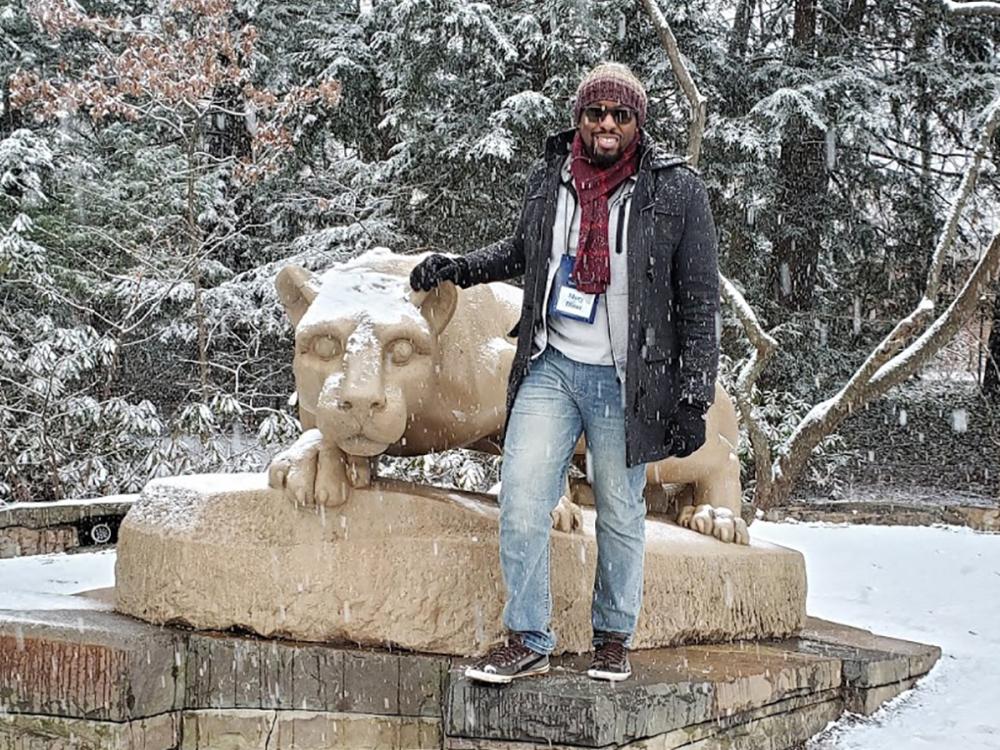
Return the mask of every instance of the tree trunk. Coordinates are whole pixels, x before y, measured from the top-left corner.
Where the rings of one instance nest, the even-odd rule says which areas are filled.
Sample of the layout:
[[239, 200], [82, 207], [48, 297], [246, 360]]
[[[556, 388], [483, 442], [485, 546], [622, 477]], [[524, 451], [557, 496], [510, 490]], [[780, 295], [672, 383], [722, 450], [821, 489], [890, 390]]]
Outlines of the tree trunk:
[[0, 139], [6, 138], [15, 130], [21, 127], [23, 122], [23, 114], [21, 110], [13, 107], [10, 98], [10, 91], [9, 87], [5, 81], [2, 85], [2, 104], [0, 104]]
[[197, 332], [198, 366], [200, 391], [203, 402], [207, 403], [209, 395], [209, 369], [207, 351], [207, 323], [203, 303], [203, 281], [201, 271], [201, 234], [196, 215], [197, 211], [195, 195], [195, 173], [197, 162], [195, 151], [195, 142], [197, 127], [188, 138], [187, 148], [186, 210], [185, 217], [188, 228], [191, 257], [193, 261], [192, 270], [192, 281], [194, 288], [194, 309]]
[[746, 54], [751, 23], [755, 0], [739, 0], [733, 28], [728, 47], [728, 55], [731, 60], [738, 60], [742, 61]]
[[990, 333], [986, 350], [986, 360], [984, 364], [983, 391], [995, 403], [1000, 406], [1000, 279], [994, 286], [994, 301]]
[[211, 125], [206, 129], [205, 138], [208, 152], [214, 157], [221, 160], [230, 158], [247, 159], [252, 155], [252, 139], [247, 127], [246, 117], [242, 114], [235, 114], [244, 112], [246, 104], [242, 93], [231, 84], [227, 84], [216, 91], [214, 99], [222, 109], [211, 118]]
[[[781, 220], [775, 230], [774, 249], [769, 275], [770, 298], [787, 309], [804, 310], [812, 307], [821, 239], [822, 216], [827, 190], [825, 133], [800, 116], [791, 117], [782, 139], [777, 176], [778, 185], [777, 198]], [[817, 8], [815, 0], [795, 0], [792, 47], [792, 65], [811, 67], [816, 47]]]

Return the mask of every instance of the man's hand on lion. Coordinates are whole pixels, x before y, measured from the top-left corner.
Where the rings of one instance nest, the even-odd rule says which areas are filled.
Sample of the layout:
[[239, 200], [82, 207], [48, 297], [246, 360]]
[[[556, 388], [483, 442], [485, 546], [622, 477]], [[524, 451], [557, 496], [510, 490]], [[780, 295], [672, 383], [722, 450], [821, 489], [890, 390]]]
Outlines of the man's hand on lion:
[[325, 441], [319, 429], [311, 429], [304, 432], [291, 447], [277, 454], [267, 470], [270, 488], [283, 491], [286, 499], [293, 504], [335, 506], [345, 503], [349, 496], [351, 485], [346, 456], [339, 448]]
[[454, 258], [439, 254], [432, 254], [419, 263], [410, 273], [410, 283], [412, 288], [417, 291], [429, 291], [445, 281], [450, 281], [463, 288], [469, 286], [467, 277], [468, 273], [466, 260], [460, 256]]

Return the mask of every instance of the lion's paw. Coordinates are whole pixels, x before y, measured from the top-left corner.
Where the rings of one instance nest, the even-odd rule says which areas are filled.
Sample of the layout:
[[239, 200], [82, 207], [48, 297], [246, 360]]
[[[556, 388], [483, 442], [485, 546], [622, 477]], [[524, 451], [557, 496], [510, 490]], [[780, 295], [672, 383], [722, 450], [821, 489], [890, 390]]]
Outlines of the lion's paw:
[[298, 505], [318, 505], [337, 506], [347, 501], [350, 489], [344, 454], [337, 448], [325, 443], [319, 429], [310, 429], [303, 433], [292, 446], [277, 454], [268, 467], [268, 481], [271, 488], [283, 491], [287, 500]]
[[708, 504], [697, 506], [686, 506], [681, 509], [677, 518], [677, 524], [707, 536], [712, 536], [725, 543], [734, 543], [748, 545], [750, 541], [749, 532], [746, 522], [727, 508], [722, 507], [716, 508]]
[[564, 495], [560, 499], [558, 504], [555, 509], [551, 512], [552, 526], [555, 530], [571, 533], [582, 528], [583, 519], [582, 512], [579, 506], [570, 500]]

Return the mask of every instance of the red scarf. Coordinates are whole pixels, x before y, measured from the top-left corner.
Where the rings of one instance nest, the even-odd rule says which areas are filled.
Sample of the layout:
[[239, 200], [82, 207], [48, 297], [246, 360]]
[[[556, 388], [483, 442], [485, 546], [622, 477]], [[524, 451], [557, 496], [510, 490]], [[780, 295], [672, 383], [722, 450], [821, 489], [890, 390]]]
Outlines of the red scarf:
[[578, 129], [572, 145], [571, 173], [581, 206], [581, 217], [578, 246], [572, 273], [573, 280], [578, 290], [587, 293], [601, 294], [605, 292], [610, 281], [609, 221], [608, 198], [621, 183], [636, 173], [638, 166], [636, 156], [640, 139], [637, 135], [614, 164], [603, 169], [592, 166]]

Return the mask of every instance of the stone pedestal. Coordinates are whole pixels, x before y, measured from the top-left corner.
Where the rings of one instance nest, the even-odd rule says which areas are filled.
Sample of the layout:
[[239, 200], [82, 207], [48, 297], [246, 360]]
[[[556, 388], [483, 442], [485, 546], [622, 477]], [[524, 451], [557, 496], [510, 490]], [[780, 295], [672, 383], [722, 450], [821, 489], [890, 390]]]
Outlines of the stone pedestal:
[[931, 669], [941, 652], [933, 647], [876, 636], [868, 632], [810, 619], [796, 639], [644, 650], [633, 655], [634, 678], [615, 686], [586, 678], [586, 656], [559, 656], [549, 675], [527, 679], [506, 687], [476, 685], [462, 677], [465, 659], [272, 640], [153, 626], [104, 610], [0, 612], [0, 750], [407, 750], [450, 748], [454, 750], [510, 750], [626, 747], [647, 750], [788, 749], [799, 746], [847, 709], [869, 711], [908, 688]]
[[[336, 508], [295, 507], [267, 487], [264, 475], [204, 475], [153, 481], [133, 506], [118, 532], [117, 610], [153, 623], [180, 623], [201, 629], [238, 629], [263, 635], [324, 642], [398, 646], [418, 651], [457, 655], [477, 655], [502, 638], [501, 617], [504, 595], [498, 552], [498, 509], [490, 497], [395, 482], [355, 491], [348, 503]], [[800, 553], [758, 541], [749, 546], [726, 544], [653, 518], [647, 522], [644, 604], [634, 646], [643, 649], [684, 643], [784, 637], [796, 633], [804, 622], [806, 587], [804, 561]], [[590, 607], [596, 556], [592, 511], [586, 510], [583, 533], [552, 533], [551, 556], [554, 626], [561, 651], [578, 653], [590, 650]]]

